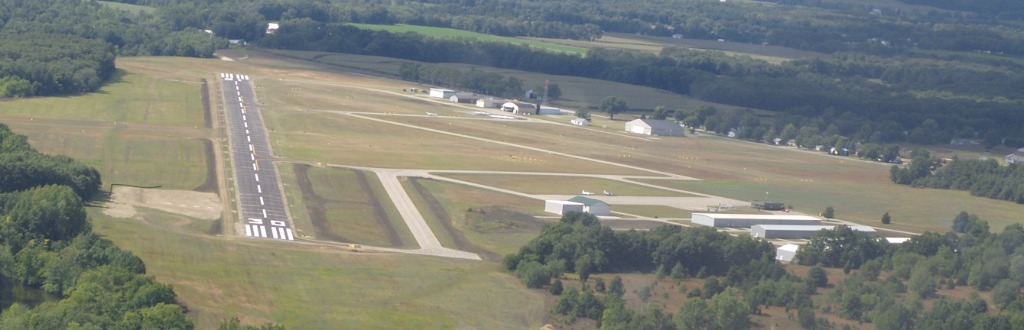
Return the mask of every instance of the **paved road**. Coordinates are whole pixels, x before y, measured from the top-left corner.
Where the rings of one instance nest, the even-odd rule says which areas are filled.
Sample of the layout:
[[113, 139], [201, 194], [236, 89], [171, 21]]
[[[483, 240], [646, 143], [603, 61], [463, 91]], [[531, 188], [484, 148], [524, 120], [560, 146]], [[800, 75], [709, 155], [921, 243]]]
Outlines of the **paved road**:
[[243, 220], [243, 226], [246, 236], [257, 238], [269, 238], [283, 240], [295, 240], [272, 159], [270, 147], [249, 77], [245, 75], [222, 73], [220, 77], [226, 114], [231, 156], [235, 178], [235, 183], [240, 216]]

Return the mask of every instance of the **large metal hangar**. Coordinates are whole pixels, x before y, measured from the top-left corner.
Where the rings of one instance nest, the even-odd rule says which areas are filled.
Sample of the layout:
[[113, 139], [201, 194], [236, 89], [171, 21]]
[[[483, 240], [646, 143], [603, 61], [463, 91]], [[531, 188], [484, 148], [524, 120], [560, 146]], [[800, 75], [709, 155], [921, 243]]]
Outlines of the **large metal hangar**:
[[[827, 225], [823, 226], [807, 225], [755, 225], [751, 227], [751, 236], [755, 238], [772, 238], [795, 239], [803, 239], [812, 237], [820, 231], [833, 229], [836, 226]], [[849, 226], [852, 230], [869, 233], [876, 233], [873, 228], [866, 226]]]
[[711, 227], [739, 227], [746, 228], [755, 225], [821, 225], [821, 220], [815, 217], [803, 215], [787, 215], [751, 214], [729, 214], [707, 213], [693, 213], [691, 219], [692, 223]]

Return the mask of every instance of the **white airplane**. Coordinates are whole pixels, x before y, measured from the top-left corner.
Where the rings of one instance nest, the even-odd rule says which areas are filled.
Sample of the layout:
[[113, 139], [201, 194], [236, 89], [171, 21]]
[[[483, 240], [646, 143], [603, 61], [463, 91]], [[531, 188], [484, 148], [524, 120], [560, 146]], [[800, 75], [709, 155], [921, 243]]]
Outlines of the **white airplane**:
[[591, 192], [589, 192], [585, 190], [584, 190], [580, 193], [583, 195], [593, 195], [593, 193]]
[[606, 190], [602, 192], [604, 193], [603, 194], [608, 196], [612, 196], [613, 194], [613, 193]]

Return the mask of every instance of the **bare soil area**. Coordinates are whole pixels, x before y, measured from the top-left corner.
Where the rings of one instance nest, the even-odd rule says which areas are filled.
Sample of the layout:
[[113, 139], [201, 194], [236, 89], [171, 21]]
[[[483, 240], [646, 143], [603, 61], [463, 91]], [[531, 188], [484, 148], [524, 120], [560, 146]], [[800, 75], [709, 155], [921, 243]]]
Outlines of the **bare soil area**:
[[141, 188], [125, 186], [114, 186], [104, 214], [119, 218], [133, 218], [137, 213], [136, 207], [142, 207], [155, 209], [192, 218], [206, 220], [215, 220], [220, 218], [222, 214], [222, 205], [219, 197], [215, 193], [178, 190], [170, 190], [147, 188]]

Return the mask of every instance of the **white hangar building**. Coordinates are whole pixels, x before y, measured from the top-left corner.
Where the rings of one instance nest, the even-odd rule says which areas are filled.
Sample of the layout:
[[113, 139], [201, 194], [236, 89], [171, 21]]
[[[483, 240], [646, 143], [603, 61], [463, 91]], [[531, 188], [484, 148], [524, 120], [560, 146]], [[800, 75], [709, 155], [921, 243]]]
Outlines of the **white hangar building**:
[[455, 91], [453, 90], [441, 88], [431, 88], [429, 92], [429, 96], [436, 98], [449, 99], [453, 96], [455, 95]]
[[557, 214], [562, 215], [568, 212], [584, 212], [584, 204], [576, 202], [569, 201], [553, 200], [545, 200], [545, 212], [553, 213]]
[[587, 197], [581, 196], [577, 196], [570, 199], [568, 201], [579, 203], [584, 205], [583, 212], [586, 212], [596, 216], [606, 216], [610, 215], [610, 205], [602, 201], [595, 199]]
[[821, 220], [815, 217], [803, 215], [788, 215], [760, 214], [729, 214], [707, 213], [692, 213], [692, 223], [694, 224], [712, 227], [740, 227], [744, 228], [756, 225], [821, 225]]
[[[833, 229], [836, 226], [827, 225], [823, 226], [805, 225], [755, 225], [751, 227], [751, 236], [755, 238], [773, 238], [796, 239], [803, 239], [812, 237], [820, 231]], [[868, 233], [876, 233], [873, 228], [866, 226], [848, 226], [853, 230]]]
[[667, 120], [639, 119], [628, 121], [625, 125], [625, 131], [630, 133], [646, 135], [661, 136], [683, 136], [683, 128], [677, 123], [673, 121]]
[[777, 248], [776, 256], [776, 260], [781, 262], [788, 263], [792, 262], [800, 246], [795, 244], [786, 244]]

